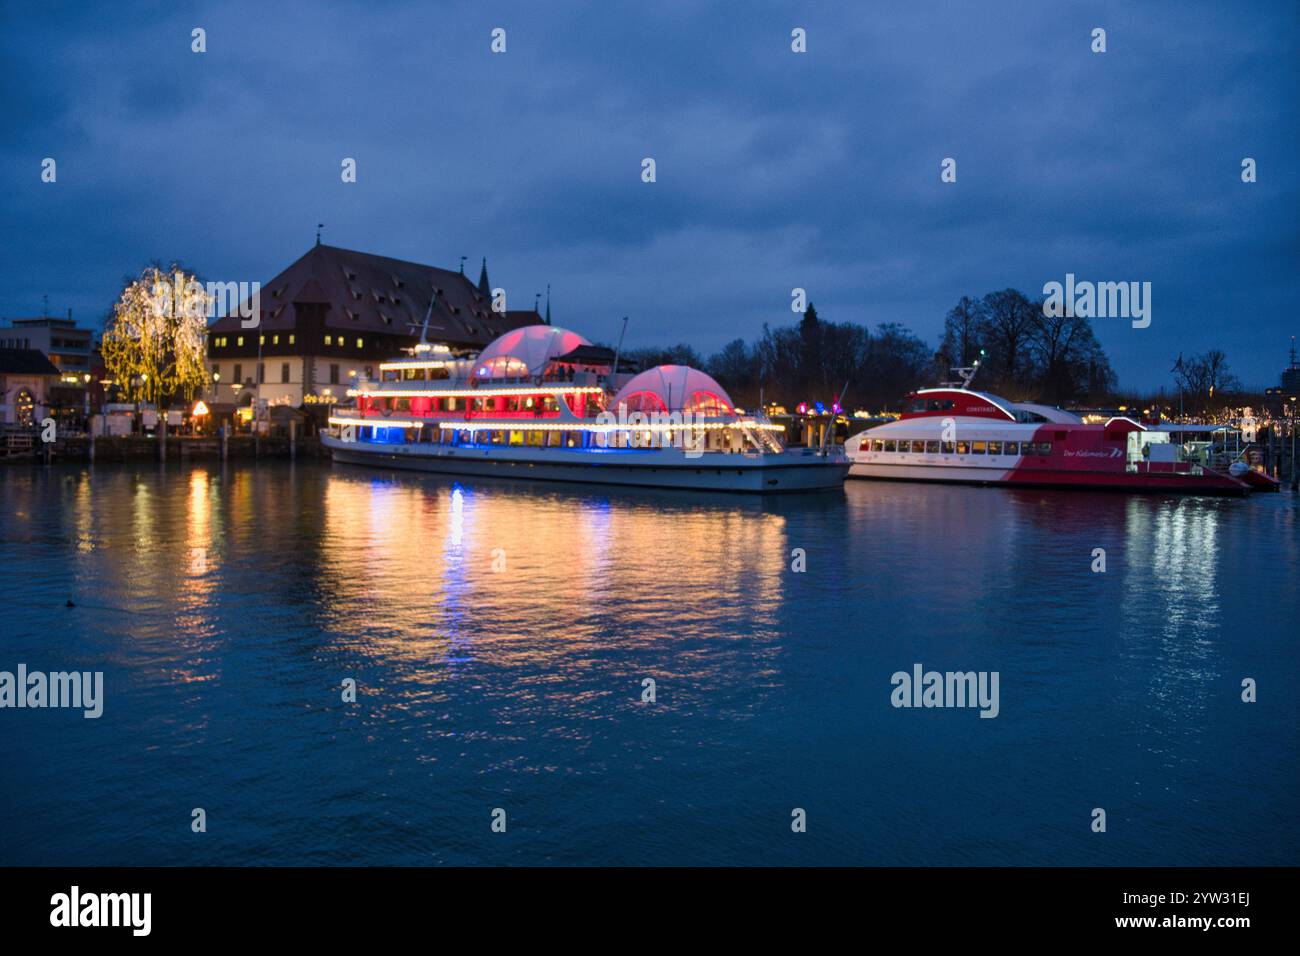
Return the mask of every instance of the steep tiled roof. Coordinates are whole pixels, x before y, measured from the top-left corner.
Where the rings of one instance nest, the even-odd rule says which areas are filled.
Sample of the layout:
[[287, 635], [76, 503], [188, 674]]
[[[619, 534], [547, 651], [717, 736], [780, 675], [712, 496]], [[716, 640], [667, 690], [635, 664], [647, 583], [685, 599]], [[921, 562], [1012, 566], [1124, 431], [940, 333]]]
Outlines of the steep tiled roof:
[[59, 376], [60, 372], [41, 351], [33, 349], [0, 349], [0, 374]]
[[[326, 327], [418, 337], [431, 299], [435, 302], [429, 321], [429, 340], [480, 347], [512, 328], [541, 321], [536, 312], [499, 314], [491, 312], [490, 303], [464, 274], [427, 265], [319, 244], [261, 287], [262, 329], [270, 332], [294, 329], [294, 303], [329, 303]], [[211, 328], [216, 331], [239, 331], [240, 321], [236, 315], [218, 319]]]

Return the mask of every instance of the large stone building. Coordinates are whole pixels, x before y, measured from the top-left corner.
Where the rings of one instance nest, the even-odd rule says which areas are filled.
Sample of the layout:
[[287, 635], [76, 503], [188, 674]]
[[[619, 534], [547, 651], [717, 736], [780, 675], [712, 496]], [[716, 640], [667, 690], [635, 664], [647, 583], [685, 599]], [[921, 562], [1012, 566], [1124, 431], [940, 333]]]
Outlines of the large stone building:
[[260, 322], [256, 328], [242, 328], [247, 320], [233, 314], [219, 319], [209, 328], [207, 351], [209, 371], [215, 385], [210, 392], [219, 403], [247, 404], [258, 397], [276, 406], [344, 402], [350, 382], [360, 376], [377, 377], [379, 363], [394, 358], [418, 342], [429, 305], [428, 341], [461, 352], [477, 351], [507, 330], [544, 321], [536, 310], [493, 312], [485, 261], [477, 285], [461, 272], [318, 244], [260, 288]]

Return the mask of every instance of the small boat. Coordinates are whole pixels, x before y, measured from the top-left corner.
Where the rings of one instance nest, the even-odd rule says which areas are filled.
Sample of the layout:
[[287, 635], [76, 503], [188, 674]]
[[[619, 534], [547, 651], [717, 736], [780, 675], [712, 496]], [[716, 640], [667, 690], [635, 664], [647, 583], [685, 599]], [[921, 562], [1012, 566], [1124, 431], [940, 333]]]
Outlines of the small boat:
[[359, 380], [348, 392], [356, 407], [336, 409], [321, 440], [336, 462], [454, 474], [717, 491], [765, 493], [818, 490], [842, 486], [850, 465], [841, 447], [786, 449], [781, 437], [783, 427], [762, 416], [741, 413], [720, 385], [704, 372], [685, 366], [660, 365], [630, 377], [614, 375], [618, 356], [573, 332], [546, 324], [510, 330], [475, 356], [455, 356], [444, 346], [417, 345], [411, 356], [380, 365], [380, 381]]
[[852, 463], [849, 477], [860, 478], [1220, 495], [1241, 495], [1250, 490], [1255, 479], [1226, 468], [1219, 470], [1208, 466], [1204, 442], [1175, 441], [1177, 426], [1149, 425], [1121, 415], [1099, 424], [1086, 424], [1073, 413], [1038, 404], [1013, 402], [988, 393], [969, 389], [969, 374], [962, 383], [915, 391], [907, 397], [901, 418], [851, 436], [845, 446]]

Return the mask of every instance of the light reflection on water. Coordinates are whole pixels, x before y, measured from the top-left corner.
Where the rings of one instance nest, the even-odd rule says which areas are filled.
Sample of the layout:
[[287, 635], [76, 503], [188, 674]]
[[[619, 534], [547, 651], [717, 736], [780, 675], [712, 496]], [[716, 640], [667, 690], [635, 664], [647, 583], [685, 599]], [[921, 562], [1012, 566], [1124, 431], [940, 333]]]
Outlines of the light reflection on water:
[[[257, 467], [0, 469], [0, 548], [7, 610], [0, 667], [104, 669], [108, 699], [99, 722], [60, 712], [0, 712], [10, 727], [0, 740], [0, 828], [17, 837], [0, 851], [0, 863], [500, 862], [879, 863], [1296, 863], [1297, 703], [1280, 691], [1298, 676], [1291, 644], [1300, 554], [1291, 496], [1232, 501], [853, 483], [842, 493], [765, 499], [447, 479], [311, 465]], [[972, 711], [898, 711], [889, 706], [890, 674], [912, 666], [1000, 671], [1001, 717], [982, 721]], [[192, 806], [221, 822], [199, 839], [188, 832]], [[489, 834], [486, 814], [497, 805], [511, 813], [507, 836]], [[1112, 831], [1098, 838], [1087, 827], [1092, 806], [1107, 807]], [[1239, 703], [1242, 676], [1261, 680], [1261, 703]], [[808, 809], [809, 833], [790, 834], [790, 810]], [[343, 678], [358, 680], [358, 703], [340, 701]], [[657, 681], [657, 702], [641, 703], [643, 679]], [[791, 573], [793, 549], [806, 551], [808, 572]], [[1089, 570], [1097, 547], [1107, 550], [1106, 574]]]

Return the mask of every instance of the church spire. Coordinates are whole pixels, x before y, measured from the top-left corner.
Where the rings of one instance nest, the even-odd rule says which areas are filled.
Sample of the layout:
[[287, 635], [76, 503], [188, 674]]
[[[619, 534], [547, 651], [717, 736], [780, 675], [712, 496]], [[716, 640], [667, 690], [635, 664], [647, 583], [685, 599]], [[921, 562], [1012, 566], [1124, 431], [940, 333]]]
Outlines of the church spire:
[[482, 261], [482, 265], [477, 287], [480, 293], [486, 298], [491, 298], [491, 290], [486, 267], [486, 258], [484, 257]]

